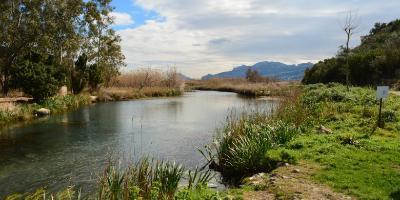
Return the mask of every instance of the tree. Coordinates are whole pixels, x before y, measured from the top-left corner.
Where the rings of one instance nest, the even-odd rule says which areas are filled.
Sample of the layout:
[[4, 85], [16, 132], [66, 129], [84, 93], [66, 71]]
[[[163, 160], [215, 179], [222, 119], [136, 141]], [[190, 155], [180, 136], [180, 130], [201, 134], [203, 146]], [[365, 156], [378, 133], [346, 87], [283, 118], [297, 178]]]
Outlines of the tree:
[[23, 92], [32, 96], [35, 101], [40, 101], [44, 99], [52, 96], [56, 94], [58, 90], [64, 83], [61, 78], [65, 76], [65, 71], [64, 71], [54, 63], [54, 56], [44, 56], [34, 52], [32, 52], [29, 57], [24, 58], [23, 60], [19, 62], [13, 72], [13, 82], [17, 87], [22, 88]]
[[109, 15], [113, 10], [110, 4], [111, 0], [91, 0], [86, 3], [86, 11], [85, 20], [87, 24], [87, 33], [90, 39], [86, 40], [87, 51], [89, 55], [89, 61], [96, 63], [97, 67], [101, 74], [102, 78], [107, 86], [112, 80], [112, 78], [119, 74], [119, 68], [125, 65], [124, 60], [125, 58], [122, 52], [121, 48], [119, 44], [121, 40], [119, 36], [110, 27], [113, 22], [113, 18]]
[[19, 64], [24, 62], [31, 57], [32, 49], [37, 54], [44, 56], [52, 56], [55, 65], [62, 70], [66, 69], [70, 72], [68, 76], [60, 77], [62, 81], [74, 84], [75, 90], [82, 90], [78, 86], [76, 78], [83, 81], [82, 77], [78, 77], [76, 69], [75, 62], [81, 54], [87, 55], [87, 63], [92, 65], [96, 63], [96, 72], [100, 72], [100, 79], [109, 83], [119, 72], [119, 67], [124, 65], [124, 57], [119, 44], [121, 40], [120, 38], [111, 27], [113, 20], [110, 14], [113, 9], [110, 5], [111, 0], [7, 0], [0, 1], [0, 25], [3, 29], [0, 33], [0, 75], [2, 90], [3, 94], [7, 94], [10, 88], [13, 77]]
[[91, 89], [91, 91], [96, 91], [98, 90], [101, 83], [103, 83], [102, 73], [100, 68], [99, 68], [97, 64], [92, 64], [89, 69], [89, 82], [88, 82]]
[[350, 69], [348, 61], [348, 59], [350, 52], [350, 48], [349, 46], [351, 38], [354, 35], [355, 31], [358, 27], [358, 26], [356, 23], [356, 19], [351, 11], [350, 10], [347, 14], [345, 22], [343, 26], [343, 30], [346, 34], [346, 42], [344, 51], [346, 59], [346, 64], [345, 68], [346, 72], [346, 82], [347, 88], [349, 91], [350, 79]]
[[256, 70], [252, 70], [251, 68], [247, 68], [249, 69], [246, 72], [246, 79], [251, 82], [258, 82], [262, 80], [262, 78], [258, 71]]
[[71, 82], [72, 88], [74, 94], [78, 94], [79, 93], [86, 87], [89, 80], [89, 67], [87, 66], [87, 62], [88, 58], [87, 58], [86, 54], [82, 54], [75, 63], [75, 66], [72, 72]]

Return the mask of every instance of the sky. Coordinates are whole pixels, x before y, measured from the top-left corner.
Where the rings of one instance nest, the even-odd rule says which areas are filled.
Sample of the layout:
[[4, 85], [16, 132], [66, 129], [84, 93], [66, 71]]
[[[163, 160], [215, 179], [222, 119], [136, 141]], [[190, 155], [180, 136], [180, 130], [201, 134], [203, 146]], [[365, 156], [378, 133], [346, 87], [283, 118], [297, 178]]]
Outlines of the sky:
[[114, 0], [112, 3], [115, 8], [113, 15], [115, 23], [114, 28], [122, 39], [121, 45], [126, 59], [127, 66], [124, 71], [150, 67], [158, 69], [166, 69], [174, 67], [180, 72], [193, 78], [197, 78], [210, 73], [216, 73], [228, 70], [240, 65], [251, 65], [261, 61], [278, 61], [289, 64], [296, 64], [306, 62], [316, 62], [335, 55], [339, 46], [345, 44], [346, 36], [342, 29], [347, 13], [352, 12], [356, 19], [357, 29], [350, 45], [354, 46], [360, 43], [360, 36], [366, 35], [376, 22], [389, 22], [400, 17], [400, 0], [394, 0]]

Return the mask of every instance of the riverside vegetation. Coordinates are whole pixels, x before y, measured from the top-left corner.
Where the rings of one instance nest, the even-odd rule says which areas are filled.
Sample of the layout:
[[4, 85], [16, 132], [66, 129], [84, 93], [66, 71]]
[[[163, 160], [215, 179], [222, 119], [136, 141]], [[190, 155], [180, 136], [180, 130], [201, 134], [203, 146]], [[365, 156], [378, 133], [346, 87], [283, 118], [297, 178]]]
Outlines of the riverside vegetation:
[[[330, 186], [337, 190], [362, 199], [394, 199], [399, 198], [400, 188], [400, 174], [399, 170], [400, 162], [400, 125], [398, 117], [400, 113], [400, 101], [398, 96], [392, 95], [386, 100], [383, 115], [386, 128], [376, 128], [378, 106], [373, 89], [367, 88], [352, 87], [348, 92], [344, 85], [333, 84], [304, 86], [302, 93], [283, 100], [280, 107], [271, 118], [261, 113], [252, 113], [229, 121], [227, 125], [222, 129], [214, 144], [208, 146], [204, 152], [208, 157], [212, 167], [220, 171], [227, 179], [240, 183], [246, 176], [260, 172], [270, 171], [284, 163], [296, 164], [300, 161], [322, 166], [311, 179]], [[294, 195], [282, 190], [283, 195], [289, 198]], [[331, 131], [322, 131], [321, 126], [328, 127]]]
[[[399, 123], [400, 105], [399, 97], [391, 94], [386, 101], [383, 112], [385, 127], [380, 129], [376, 126], [378, 106], [375, 96], [375, 90], [370, 88], [351, 87], [348, 91], [346, 86], [338, 84], [319, 84], [300, 87], [293, 90], [286, 97], [282, 98], [274, 113], [270, 115], [261, 112], [245, 113], [230, 116], [225, 126], [219, 130], [214, 142], [200, 151], [208, 158], [210, 168], [220, 171], [225, 181], [237, 186], [247, 183], [247, 177], [260, 172], [270, 172], [286, 163], [319, 166], [317, 171], [308, 178], [320, 184], [328, 185], [337, 191], [362, 199], [394, 199], [399, 198], [400, 188], [400, 174], [399, 170], [400, 162], [400, 127]], [[240, 189], [231, 189], [224, 191], [217, 191], [206, 187], [208, 181], [212, 176], [209, 171], [196, 169], [187, 173], [179, 164], [143, 159], [136, 164], [124, 170], [119, 169], [112, 165], [107, 166], [103, 175], [99, 178], [98, 193], [94, 198], [105, 199], [128, 199], [127, 197], [139, 196], [144, 199], [241, 199], [243, 193], [249, 190], [265, 190], [276, 197], [289, 199], [296, 195], [286, 191], [281, 191], [267, 185], [260, 187], [245, 186]], [[179, 187], [177, 182], [185, 176], [189, 184]], [[72, 199], [80, 197], [77, 190], [67, 189], [67, 193], [76, 195]], [[38, 190], [37, 197], [43, 198], [44, 190]]]
[[208, 80], [193, 80], [187, 81], [186, 85], [189, 90], [210, 90], [228, 92], [233, 92], [245, 96], [253, 97], [268, 96], [284, 96], [288, 94], [291, 89], [299, 85], [294, 82], [282, 82], [265, 79], [264, 81], [250, 81], [244, 78], [213, 78]]
[[[29, 103], [25, 102], [21, 103], [8, 102], [0, 103], [0, 125], [10, 124], [10, 123], [35, 119], [35, 110], [42, 108], [47, 108], [54, 114], [72, 109], [76, 109], [84, 105], [90, 104], [92, 101], [90, 95], [97, 95], [96, 101], [112, 101], [136, 99], [142, 98], [157, 97], [178, 96], [182, 94], [182, 88], [183, 83], [178, 76], [177, 72], [173, 69], [164, 72], [150, 69], [142, 69], [122, 74], [116, 77], [112, 84], [112, 87], [103, 87], [98, 90], [91, 93], [88, 88], [82, 89], [81, 94], [71, 94], [64, 96], [55, 96], [47, 98], [37, 102]], [[20, 96], [27, 96], [23, 94], [17, 94]]]

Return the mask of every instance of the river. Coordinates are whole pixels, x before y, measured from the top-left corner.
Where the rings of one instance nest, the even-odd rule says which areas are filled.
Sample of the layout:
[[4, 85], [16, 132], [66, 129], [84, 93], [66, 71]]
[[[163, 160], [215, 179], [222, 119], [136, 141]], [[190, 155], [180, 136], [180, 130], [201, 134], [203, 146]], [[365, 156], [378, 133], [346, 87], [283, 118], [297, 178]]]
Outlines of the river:
[[0, 198], [14, 192], [32, 191], [41, 187], [46, 187], [52, 192], [73, 185], [85, 191], [92, 190], [97, 178], [110, 158], [124, 166], [143, 156], [148, 156], [160, 159], [167, 159], [181, 163], [189, 168], [204, 164], [204, 160], [197, 149], [211, 142], [216, 133], [216, 128], [221, 127], [232, 110], [239, 112], [245, 109], [271, 108], [274, 103], [267, 100], [241, 97], [233, 93], [208, 91], [187, 92], [183, 97], [164, 98], [94, 104], [64, 114], [56, 115], [20, 126], [4, 128], [0, 131]]

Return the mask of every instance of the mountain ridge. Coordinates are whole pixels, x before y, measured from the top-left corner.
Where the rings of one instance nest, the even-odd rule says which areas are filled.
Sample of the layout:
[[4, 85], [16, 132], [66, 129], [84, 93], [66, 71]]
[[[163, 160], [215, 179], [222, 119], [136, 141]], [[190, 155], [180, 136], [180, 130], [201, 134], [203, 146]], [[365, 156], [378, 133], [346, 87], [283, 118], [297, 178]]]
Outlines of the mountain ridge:
[[309, 62], [308, 63], [292, 64], [286, 64], [281, 62], [271, 61], [263, 61], [255, 64], [251, 66], [243, 65], [235, 67], [230, 71], [227, 71], [215, 74], [207, 74], [200, 79], [205, 80], [213, 78], [244, 78], [248, 69], [250, 68], [259, 72], [261, 76], [275, 78], [282, 80], [300, 80], [304, 77], [304, 72], [307, 68], [311, 68], [314, 64]]

